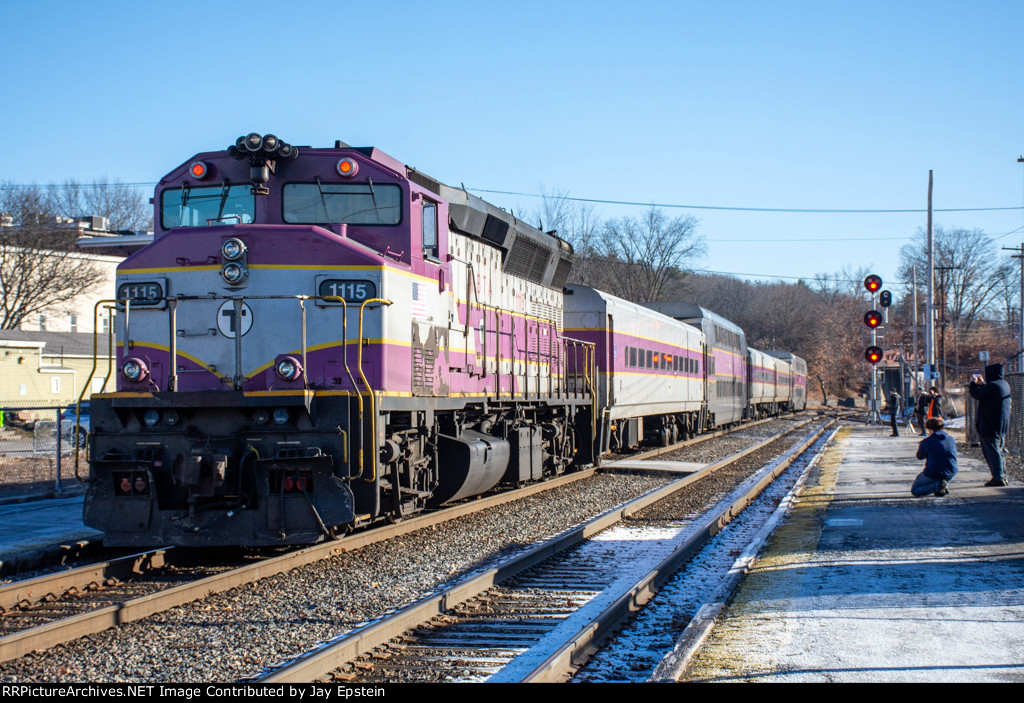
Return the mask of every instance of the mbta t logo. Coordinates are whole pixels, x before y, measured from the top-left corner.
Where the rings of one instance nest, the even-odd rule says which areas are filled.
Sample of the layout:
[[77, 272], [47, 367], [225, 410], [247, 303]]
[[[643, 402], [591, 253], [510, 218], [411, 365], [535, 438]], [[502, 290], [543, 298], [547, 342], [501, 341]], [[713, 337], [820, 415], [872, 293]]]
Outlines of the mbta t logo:
[[236, 311], [234, 300], [227, 300], [219, 308], [217, 314], [217, 327], [221, 334], [228, 338], [234, 338], [238, 335], [243, 336], [249, 332], [253, 323], [253, 314], [251, 309], [246, 303], [242, 303], [240, 309]]

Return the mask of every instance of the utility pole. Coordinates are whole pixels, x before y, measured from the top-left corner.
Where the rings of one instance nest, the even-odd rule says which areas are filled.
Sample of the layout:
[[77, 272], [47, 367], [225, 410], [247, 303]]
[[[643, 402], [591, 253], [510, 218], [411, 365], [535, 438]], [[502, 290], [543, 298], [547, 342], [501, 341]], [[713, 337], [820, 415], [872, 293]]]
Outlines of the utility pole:
[[912, 283], [913, 287], [913, 354], [914, 360], [913, 387], [913, 397], [916, 398], [920, 393], [920, 385], [918, 381], [919, 361], [918, 328], [918, 302], [917, 273], [916, 266], [914, 266]]
[[[961, 266], [933, 266], [933, 270], [937, 270], [941, 272], [939, 289], [940, 295], [939, 312], [940, 318], [941, 340], [941, 357], [945, 368], [946, 366], [946, 326], [945, 309], [947, 302], [947, 298], [946, 294], [949, 283], [946, 276], [946, 271], [958, 270], [964, 268]], [[945, 395], [945, 386], [946, 374], [941, 375], [941, 391]], [[956, 329], [954, 326], [954, 334]]]
[[[934, 250], [932, 218], [933, 171], [929, 170], [927, 208], [927, 275], [926, 322], [926, 363], [931, 371], [935, 369], [935, 352], [934, 307], [933, 303], [934, 289]], [[932, 379], [928, 378], [929, 386]]]
[[[1002, 247], [1003, 250], [1017, 252], [1010, 258], [1015, 258], [1020, 260], [1021, 268], [1020, 291], [1020, 302], [1022, 313], [1020, 316], [1019, 342], [1017, 347], [1018, 352], [1024, 348], [1024, 241], [1019, 248], [1014, 248]], [[1018, 371], [1022, 370], [1022, 364], [1021, 357], [1017, 356], [1017, 365]]]

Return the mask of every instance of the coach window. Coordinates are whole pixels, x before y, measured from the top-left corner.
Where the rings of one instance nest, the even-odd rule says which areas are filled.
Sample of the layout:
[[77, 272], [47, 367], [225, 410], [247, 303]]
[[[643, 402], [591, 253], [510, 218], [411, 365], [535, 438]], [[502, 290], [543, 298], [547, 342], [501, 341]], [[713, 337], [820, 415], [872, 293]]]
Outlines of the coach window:
[[437, 259], [438, 255], [437, 222], [437, 204], [424, 200], [422, 206], [422, 242], [424, 255]]

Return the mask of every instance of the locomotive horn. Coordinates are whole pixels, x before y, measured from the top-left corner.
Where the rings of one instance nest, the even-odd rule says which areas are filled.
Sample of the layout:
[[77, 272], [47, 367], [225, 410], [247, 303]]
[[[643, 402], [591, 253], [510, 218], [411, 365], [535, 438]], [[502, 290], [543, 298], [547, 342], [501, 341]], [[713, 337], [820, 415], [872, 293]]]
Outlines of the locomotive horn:
[[263, 137], [263, 150], [269, 154], [270, 154], [277, 150], [281, 144], [280, 140], [274, 134], [268, 134]]

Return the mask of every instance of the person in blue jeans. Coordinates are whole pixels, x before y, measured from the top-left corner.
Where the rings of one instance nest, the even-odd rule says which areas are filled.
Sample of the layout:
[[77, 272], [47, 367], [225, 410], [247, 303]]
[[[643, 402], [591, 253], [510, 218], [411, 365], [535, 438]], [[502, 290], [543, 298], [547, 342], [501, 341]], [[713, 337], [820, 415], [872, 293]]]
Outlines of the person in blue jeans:
[[976, 425], [982, 451], [991, 473], [992, 479], [983, 485], [987, 487], [1008, 486], [1002, 453], [1005, 438], [1008, 433], [1011, 409], [1011, 391], [1009, 385], [1003, 378], [1003, 364], [986, 365], [984, 378], [977, 374], [972, 377], [969, 389], [970, 395], [978, 401]]
[[925, 461], [925, 468], [916, 478], [910, 491], [915, 498], [931, 494], [940, 497], [948, 494], [947, 484], [958, 472], [956, 442], [943, 430], [944, 424], [942, 418], [934, 417], [925, 421], [925, 428], [930, 435], [919, 443], [917, 458]]

